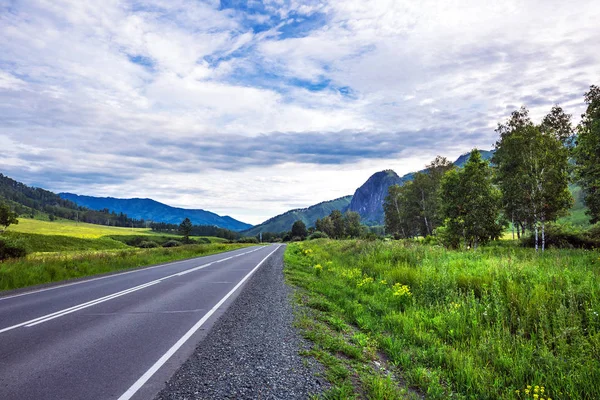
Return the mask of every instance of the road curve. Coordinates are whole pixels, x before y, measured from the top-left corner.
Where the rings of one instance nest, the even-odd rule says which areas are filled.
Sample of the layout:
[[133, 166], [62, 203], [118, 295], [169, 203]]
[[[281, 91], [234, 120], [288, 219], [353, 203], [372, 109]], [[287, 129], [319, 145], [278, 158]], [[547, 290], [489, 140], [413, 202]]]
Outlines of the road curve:
[[193, 353], [196, 345], [239, 292], [246, 281], [280, 246], [254, 247], [117, 274], [0, 298], [0, 399], [146, 399], [154, 396], [178, 367]]

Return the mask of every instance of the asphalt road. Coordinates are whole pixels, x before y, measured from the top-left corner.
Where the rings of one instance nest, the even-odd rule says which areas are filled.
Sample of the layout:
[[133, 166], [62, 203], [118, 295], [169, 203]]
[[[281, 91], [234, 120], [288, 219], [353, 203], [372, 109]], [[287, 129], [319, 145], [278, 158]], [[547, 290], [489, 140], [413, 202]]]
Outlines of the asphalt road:
[[195, 347], [215, 321], [239, 293], [246, 281], [280, 246], [255, 247], [148, 268], [0, 298], [0, 399], [150, 399], [163, 388], [165, 382], [194, 351]]

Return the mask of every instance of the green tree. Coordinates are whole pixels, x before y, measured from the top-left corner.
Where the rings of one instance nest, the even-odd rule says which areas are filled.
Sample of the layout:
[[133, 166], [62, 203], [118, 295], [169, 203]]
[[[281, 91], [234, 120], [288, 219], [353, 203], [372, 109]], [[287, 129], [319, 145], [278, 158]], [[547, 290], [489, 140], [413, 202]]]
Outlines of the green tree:
[[502, 231], [502, 226], [499, 222], [500, 200], [500, 192], [492, 185], [492, 171], [487, 161], [483, 160], [478, 150], [473, 150], [463, 170], [457, 171], [453, 170], [448, 172], [442, 182], [442, 194], [446, 204], [444, 208], [447, 225], [446, 229], [453, 235], [455, 242], [461, 235], [465, 242], [475, 248], [499, 237]]
[[329, 217], [331, 219], [333, 226], [333, 235], [329, 235], [336, 239], [342, 239], [345, 235], [345, 228], [344, 219], [341, 211], [337, 210], [333, 210]]
[[0, 233], [4, 232], [11, 224], [18, 224], [17, 214], [13, 212], [7, 204], [0, 203], [0, 226], [3, 229], [0, 229]]
[[315, 226], [316, 226], [316, 230], [319, 231], [323, 232], [329, 236], [330, 237], [334, 237], [334, 227], [333, 222], [329, 216], [327, 216], [321, 219], [317, 219]]
[[502, 192], [502, 206], [505, 217], [512, 222], [513, 238], [516, 230], [517, 237], [520, 238], [528, 222], [528, 197], [523, 180], [526, 173], [526, 168], [523, 161], [521, 152], [525, 141], [524, 131], [534, 125], [529, 116], [529, 112], [526, 108], [522, 107], [512, 113], [506, 124], [499, 124], [496, 130], [500, 137], [495, 146], [495, 151], [492, 161], [495, 166], [495, 182]]
[[184, 236], [184, 240], [187, 242], [188, 241], [192, 231], [193, 227], [191, 220], [189, 218], [185, 218], [181, 223], [179, 226], [178, 230], [181, 235]]
[[[534, 231], [536, 251], [539, 246], [539, 232], [541, 227], [541, 248], [545, 250], [545, 227], [547, 222], [555, 220], [566, 212], [573, 202], [568, 187], [569, 178], [568, 169], [568, 149], [566, 144], [572, 135], [570, 124], [571, 116], [567, 114], [558, 106], [554, 106], [550, 113], [544, 118], [542, 124], [537, 126], [529, 119], [527, 109], [523, 108], [512, 113], [511, 117], [505, 125], [499, 125], [497, 131], [500, 135], [493, 160], [496, 167], [496, 182], [501, 190], [504, 215], [513, 222], [513, 237], [515, 226], [520, 227], [528, 226]], [[519, 228], [516, 233], [520, 237]]]
[[576, 177], [583, 190], [585, 203], [588, 208], [588, 213], [591, 223], [595, 223], [600, 221], [600, 86], [591, 85], [590, 89], [585, 95], [585, 100], [587, 108], [577, 129], [576, 147], [574, 152], [576, 167]]
[[308, 232], [305, 224], [302, 220], [298, 220], [293, 223], [292, 227], [291, 232], [292, 237], [298, 237], [302, 239], [305, 239], [308, 234]]
[[352, 238], [355, 238], [360, 236], [362, 232], [361, 218], [359, 213], [351, 211], [349, 211], [344, 214], [345, 235]]
[[420, 210], [418, 200], [418, 191], [414, 187], [414, 183], [410, 181], [401, 186], [397, 185], [390, 186], [384, 204], [384, 212], [385, 228], [387, 233], [392, 234], [397, 238], [411, 238], [419, 235], [423, 226], [423, 219], [420, 214]]

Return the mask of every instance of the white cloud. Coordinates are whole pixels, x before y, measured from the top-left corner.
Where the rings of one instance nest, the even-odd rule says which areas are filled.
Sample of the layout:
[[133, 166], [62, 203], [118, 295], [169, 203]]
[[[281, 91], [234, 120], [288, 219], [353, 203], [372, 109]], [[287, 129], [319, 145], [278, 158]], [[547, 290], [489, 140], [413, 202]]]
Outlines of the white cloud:
[[[422, 166], [437, 154], [453, 157], [476, 146], [489, 148], [494, 141], [493, 127], [516, 107], [527, 104], [537, 120], [557, 101], [577, 117], [583, 108], [582, 94], [590, 84], [597, 83], [600, 60], [600, 8], [591, 0], [581, 1], [575, 6], [567, 2], [531, 0], [525, 2], [460, 0], [419, 2], [391, 0], [268, 1], [260, 12], [220, 9], [218, 1], [170, 0], [85, 2], [73, 0], [24, 0], [0, 6], [0, 147], [15, 149], [14, 153], [0, 152], [0, 164], [21, 178], [52, 189], [121, 196], [148, 196], [176, 205], [205, 208], [255, 222], [289, 208], [349, 194], [376, 169], [397, 168], [399, 173]], [[309, 155], [312, 142], [294, 157], [275, 158], [277, 147], [269, 147], [262, 156], [286, 160], [284, 164], [265, 165], [264, 161], [231, 163], [229, 170], [202, 160], [215, 160], [214, 149], [187, 159], [185, 147], [152, 146], [160, 140], [211, 145], [226, 137], [238, 140], [272, 140], [278, 132], [314, 140], [307, 132], [330, 132], [332, 138], [344, 131], [374, 133], [373, 140], [387, 139], [394, 158], [366, 150], [352, 165], [315, 164], [325, 157]], [[255, 32], [249, 22], [278, 24], [266, 31]], [[261, 156], [255, 150], [251, 155], [234, 153], [241, 159]], [[294, 146], [282, 146], [280, 151], [293, 151]], [[84, 175], [98, 177], [93, 185]], [[185, 160], [194, 163], [184, 173]], [[340, 149], [330, 143], [332, 155]], [[133, 154], [123, 155], [122, 149], [131, 149]]]

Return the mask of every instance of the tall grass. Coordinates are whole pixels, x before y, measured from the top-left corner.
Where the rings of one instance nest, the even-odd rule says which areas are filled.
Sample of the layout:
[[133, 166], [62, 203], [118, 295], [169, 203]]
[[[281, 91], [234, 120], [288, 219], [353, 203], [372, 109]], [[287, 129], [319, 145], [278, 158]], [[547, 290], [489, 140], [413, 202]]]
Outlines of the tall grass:
[[9, 260], [0, 263], [0, 290], [14, 289], [28, 286], [117, 271], [143, 266], [224, 252], [250, 246], [246, 244], [232, 244], [213, 243], [209, 244], [192, 245], [170, 248], [140, 249], [84, 252], [74, 253], [59, 253], [39, 255], [23, 259]]
[[334, 313], [372, 337], [402, 373], [407, 383], [418, 388], [430, 398], [498, 399], [532, 398], [536, 385], [540, 399], [600, 399], [600, 253], [596, 251], [568, 250], [548, 250], [543, 255], [507, 244], [466, 252], [449, 250], [407, 242], [318, 241], [289, 245], [285, 257], [289, 281], [327, 299]]

